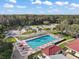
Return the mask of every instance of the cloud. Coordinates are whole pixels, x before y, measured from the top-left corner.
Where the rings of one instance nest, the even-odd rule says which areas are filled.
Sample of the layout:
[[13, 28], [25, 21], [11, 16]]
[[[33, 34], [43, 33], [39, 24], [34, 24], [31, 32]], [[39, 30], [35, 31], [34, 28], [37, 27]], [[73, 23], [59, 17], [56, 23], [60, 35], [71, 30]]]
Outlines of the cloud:
[[56, 1], [55, 4], [60, 6], [67, 5], [70, 3], [66, 1], [65, 2], [57, 1]]
[[79, 7], [79, 4], [73, 3], [71, 3], [70, 6], [75, 7]]
[[48, 1], [47, 0], [43, 2], [40, 0], [36, 0], [33, 2], [32, 0], [32, 4], [40, 5], [43, 4], [48, 5], [52, 5], [52, 2]]
[[46, 0], [46, 1], [43, 2], [43, 4], [48, 5], [52, 5], [52, 2]]
[[36, 2], [32, 2], [32, 4], [41, 5], [43, 3], [39, 0], [34, 1]]
[[9, 9], [13, 8], [14, 6], [14, 5], [7, 3], [5, 5], [4, 3], [4, 8]]
[[26, 8], [26, 6], [25, 6], [24, 6], [19, 5], [15, 7], [19, 8]]
[[16, 0], [8, 0], [12, 3], [16, 3]]

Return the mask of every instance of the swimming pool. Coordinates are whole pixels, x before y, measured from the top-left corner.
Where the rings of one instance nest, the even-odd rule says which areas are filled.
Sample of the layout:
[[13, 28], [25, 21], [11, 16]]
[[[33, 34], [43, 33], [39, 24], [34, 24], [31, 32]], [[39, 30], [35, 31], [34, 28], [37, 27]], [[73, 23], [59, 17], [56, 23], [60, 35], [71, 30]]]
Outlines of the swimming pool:
[[54, 41], [52, 40], [56, 40], [57, 39], [49, 35], [44, 35], [46, 36], [42, 36], [31, 40], [25, 42], [30, 46], [30, 47], [34, 49], [38, 47], [39, 46], [46, 44], [49, 42]]

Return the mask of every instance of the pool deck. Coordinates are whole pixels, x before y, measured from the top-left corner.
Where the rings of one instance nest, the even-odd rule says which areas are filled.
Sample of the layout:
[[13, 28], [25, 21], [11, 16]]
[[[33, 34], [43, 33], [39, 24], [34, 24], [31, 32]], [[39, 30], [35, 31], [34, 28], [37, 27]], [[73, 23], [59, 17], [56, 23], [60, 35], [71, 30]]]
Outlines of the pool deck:
[[[36, 52], [41, 50], [49, 46], [54, 45], [54, 43], [58, 42], [62, 40], [64, 40], [60, 38], [50, 34], [45, 34], [43, 35], [38, 36], [28, 39], [24, 40], [25, 42], [25, 45], [22, 47], [20, 47], [18, 43], [15, 43], [16, 48], [17, 48], [21, 55], [22, 56], [28, 56], [34, 53], [36, 53]], [[37, 38], [42, 36], [46, 36], [44, 35], [49, 35], [54, 37], [58, 40], [54, 40], [46, 44], [40, 46], [34, 49], [31, 48], [26, 42], [27, 41]]]
[[20, 46], [17, 44], [15, 44], [17, 48], [21, 55], [22, 56], [28, 55], [26, 56], [28, 56], [32, 54], [38, 52], [36, 51], [40, 51], [40, 50], [45, 48], [51, 45], [53, 45], [52, 42], [48, 42], [50, 43], [45, 44], [34, 49], [33, 49], [28, 45], [27, 44], [24, 46], [25, 48], [25, 50], [23, 50], [23, 47], [18, 47]]

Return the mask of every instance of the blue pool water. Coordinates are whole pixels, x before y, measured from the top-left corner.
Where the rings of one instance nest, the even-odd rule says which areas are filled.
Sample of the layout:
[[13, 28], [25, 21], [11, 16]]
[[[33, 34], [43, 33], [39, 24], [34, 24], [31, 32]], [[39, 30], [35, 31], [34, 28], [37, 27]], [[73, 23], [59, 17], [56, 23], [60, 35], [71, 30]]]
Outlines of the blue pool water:
[[29, 46], [33, 48], [33, 49], [38, 47], [39, 46], [46, 44], [49, 42], [50, 42], [56, 39], [56, 38], [53, 37], [49, 35], [45, 35], [45, 36], [40, 37], [27, 41], [26, 41]]

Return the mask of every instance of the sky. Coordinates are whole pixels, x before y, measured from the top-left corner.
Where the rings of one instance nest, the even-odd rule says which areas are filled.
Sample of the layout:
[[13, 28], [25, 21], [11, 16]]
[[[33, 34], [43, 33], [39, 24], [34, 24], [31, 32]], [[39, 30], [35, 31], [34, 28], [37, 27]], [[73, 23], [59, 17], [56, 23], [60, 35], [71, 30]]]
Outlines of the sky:
[[68, 15], [79, 15], [79, 0], [0, 0], [0, 14], [45, 14], [50, 15], [50, 14], [54, 15], [58, 14], [59, 16], [59, 14], [63, 15], [61, 14]]

